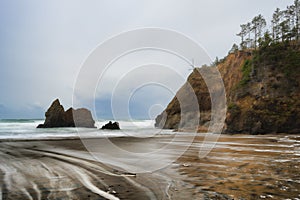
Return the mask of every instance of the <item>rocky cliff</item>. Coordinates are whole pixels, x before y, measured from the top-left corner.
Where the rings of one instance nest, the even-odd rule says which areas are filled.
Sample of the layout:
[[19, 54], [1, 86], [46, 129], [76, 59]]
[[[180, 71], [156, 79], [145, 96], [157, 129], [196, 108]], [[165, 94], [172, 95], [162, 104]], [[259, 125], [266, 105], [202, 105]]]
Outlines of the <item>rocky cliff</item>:
[[[225, 87], [227, 100], [227, 111], [224, 130], [225, 133], [245, 133], [256, 134], [279, 133], [300, 133], [300, 52], [298, 44], [282, 43], [262, 48], [258, 50], [236, 51], [230, 54], [225, 58], [215, 67], [206, 67], [211, 69], [216, 68], [220, 71]], [[211, 122], [211, 112], [210, 114], [211, 104], [210, 95], [204, 80], [195, 69], [188, 78], [186, 84], [177, 92], [176, 96], [169, 104], [163, 113], [156, 118], [156, 127], [164, 128], [177, 129], [182, 120], [181, 118], [186, 118], [181, 112], [181, 107], [177, 97], [185, 93], [187, 84], [191, 85], [197, 97], [200, 110], [200, 117], [198, 127], [198, 132], [206, 132]], [[204, 70], [204, 66], [198, 70]], [[184, 95], [189, 98], [188, 94]]]
[[94, 123], [95, 125], [95, 122], [92, 117], [92, 115], [90, 111], [84, 108], [75, 109], [71, 108], [69, 108], [66, 112], [63, 107], [60, 103], [58, 99], [56, 99], [50, 106], [45, 114], [46, 119], [45, 120], [44, 124], [40, 124], [37, 128], [44, 128], [65, 127], [80, 127], [95, 128]]

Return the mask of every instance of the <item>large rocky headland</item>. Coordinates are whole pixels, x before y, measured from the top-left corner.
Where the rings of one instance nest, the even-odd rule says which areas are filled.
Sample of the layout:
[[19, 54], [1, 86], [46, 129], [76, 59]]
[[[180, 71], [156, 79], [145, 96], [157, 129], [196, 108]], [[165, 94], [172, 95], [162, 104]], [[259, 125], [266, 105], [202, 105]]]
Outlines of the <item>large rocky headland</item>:
[[265, 43], [256, 49], [244, 49], [242, 50], [234, 49], [223, 59], [219, 60], [212, 66], [204, 66], [198, 69], [194, 69], [188, 78], [186, 83], [180, 89], [164, 111], [156, 119], [156, 127], [171, 129], [178, 129], [181, 122], [189, 118], [188, 114], [196, 111], [192, 109], [188, 112], [182, 115], [179, 101], [177, 97], [186, 96], [186, 102], [189, 97], [188, 84], [192, 87], [197, 97], [201, 114], [199, 119], [198, 132], [206, 132], [211, 122], [211, 97], [205, 82], [199, 72], [207, 70], [214, 71], [217, 69], [220, 73], [224, 83], [227, 101], [227, 110], [225, 123], [223, 131], [225, 133], [269, 134], [270, 133], [300, 133], [300, 46], [298, 41], [284, 41], [286, 42], [269, 43]]

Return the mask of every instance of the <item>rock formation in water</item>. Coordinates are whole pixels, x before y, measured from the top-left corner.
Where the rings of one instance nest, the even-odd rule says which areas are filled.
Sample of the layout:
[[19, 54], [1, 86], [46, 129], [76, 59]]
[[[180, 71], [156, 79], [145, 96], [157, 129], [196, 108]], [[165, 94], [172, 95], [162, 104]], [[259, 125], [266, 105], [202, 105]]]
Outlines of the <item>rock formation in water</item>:
[[[227, 111], [224, 130], [225, 133], [245, 133], [256, 134], [279, 133], [300, 133], [300, 51], [299, 44], [288, 43], [282, 43], [262, 48], [255, 51], [252, 50], [238, 51], [231, 53], [218, 64], [217, 67], [201, 67], [200, 71], [206, 68], [214, 68], [219, 70], [223, 80], [226, 92], [227, 102]], [[179, 126], [181, 122], [185, 125], [188, 113], [182, 114], [182, 109], [177, 97], [185, 95], [187, 100], [190, 96], [187, 92], [187, 83], [193, 88], [199, 102], [200, 116], [198, 127], [198, 132], [206, 132], [211, 122], [211, 108], [210, 95], [207, 89], [205, 82], [197, 70], [194, 70], [188, 78], [186, 84], [179, 90], [174, 98], [169, 104], [163, 113], [157, 116], [155, 126], [162, 128], [175, 129], [186, 126]]]
[[92, 117], [92, 115], [90, 111], [84, 108], [75, 109], [71, 108], [64, 112], [64, 108], [60, 103], [58, 99], [56, 99], [51, 105], [45, 114], [46, 119], [45, 120], [44, 124], [40, 124], [37, 128], [44, 128], [65, 127], [78, 127], [95, 128], [94, 123], [95, 125], [95, 122]]
[[108, 123], [101, 127], [103, 128], [100, 129], [105, 129], [116, 130], [120, 130], [120, 127], [118, 122], [111, 123], [113, 122], [109, 121]]

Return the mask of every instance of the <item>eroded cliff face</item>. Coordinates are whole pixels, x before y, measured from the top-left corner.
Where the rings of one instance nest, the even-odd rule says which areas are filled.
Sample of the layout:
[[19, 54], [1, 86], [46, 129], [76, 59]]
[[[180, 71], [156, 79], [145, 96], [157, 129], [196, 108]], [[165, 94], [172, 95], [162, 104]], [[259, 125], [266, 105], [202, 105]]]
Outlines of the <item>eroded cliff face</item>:
[[[172, 100], [167, 107], [164, 112], [157, 116], [155, 126], [168, 129], [195, 129], [195, 125], [199, 127], [199, 124], [207, 124], [210, 120], [211, 100], [208, 89], [206, 85], [204, 80], [200, 74], [198, 70], [194, 69], [187, 81], [179, 90], [176, 95]], [[200, 114], [199, 109], [201, 112], [200, 123], [196, 121], [190, 121], [200, 117], [199, 116]], [[184, 113], [181, 111], [184, 110]], [[209, 70], [208, 68], [205, 70]], [[203, 70], [204, 68], [200, 69]], [[197, 98], [190, 98], [195, 97]]]
[[[224, 129], [224, 133], [245, 133], [256, 134], [279, 133], [300, 133], [300, 53], [298, 45], [292, 45], [282, 44], [281, 46], [271, 47], [254, 52], [248, 51], [239, 51], [229, 54], [217, 67], [222, 77], [226, 91], [227, 103], [227, 111]], [[186, 83], [178, 92], [176, 96], [184, 94], [187, 99], [189, 98], [186, 85], [190, 84], [197, 96], [200, 109], [200, 117], [198, 127], [198, 132], [206, 132], [211, 122], [211, 98], [204, 80], [195, 69], [188, 78]], [[193, 116], [187, 116], [182, 114], [178, 98], [174, 97], [163, 113], [156, 118], [156, 126], [161, 128], [180, 129], [190, 129], [183, 126], [178, 126], [183, 119], [187, 120]], [[214, 67], [207, 67], [211, 70], [217, 69]], [[185, 121], [184, 124], [189, 124]]]

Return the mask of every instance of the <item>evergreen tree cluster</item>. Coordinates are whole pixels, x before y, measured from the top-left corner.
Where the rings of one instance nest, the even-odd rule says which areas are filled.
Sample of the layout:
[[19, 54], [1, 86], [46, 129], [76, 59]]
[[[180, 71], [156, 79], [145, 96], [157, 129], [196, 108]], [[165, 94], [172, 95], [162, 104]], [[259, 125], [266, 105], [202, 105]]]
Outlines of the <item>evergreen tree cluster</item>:
[[267, 24], [263, 16], [260, 14], [254, 17], [251, 22], [240, 25], [241, 31], [236, 35], [241, 38], [240, 49], [246, 49], [251, 48], [257, 49], [258, 46], [267, 45], [271, 43], [275, 43], [287, 41], [296, 40], [296, 41], [300, 40], [300, 30], [299, 32], [300, 24], [300, 0], [295, 0], [293, 5], [287, 6], [286, 10], [280, 10], [278, 7], [273, 14], [271, 22], [271, 32], [266, 28]]

